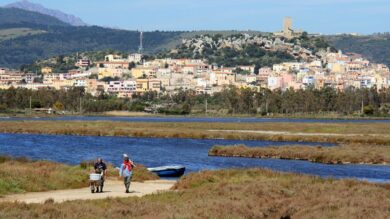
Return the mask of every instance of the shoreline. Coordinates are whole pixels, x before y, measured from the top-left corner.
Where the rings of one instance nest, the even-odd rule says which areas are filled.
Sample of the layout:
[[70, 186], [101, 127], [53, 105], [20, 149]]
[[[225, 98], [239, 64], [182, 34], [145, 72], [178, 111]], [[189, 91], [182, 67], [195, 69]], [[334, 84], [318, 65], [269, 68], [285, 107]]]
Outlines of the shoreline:
[[225, 154], [211, 155], [210, 154], [207, 156], [213, 157], [238, 158], [257, 159], [273, 159], [288, 160], [292, 160], [305, 161], [315, 163], [333, 165], [356, 165], [383, 166], [389, 166], [390, 164], [390, 163], [365, 163], [364, 162], [356, 163], [340, 161], [328, 162], [326, 163], [322, 162], [318, 162], [314, 160], [302, 158], [289, 158], [274, 156], [255, 156], [249, 157], [251, 156], [237, 155], [223, 155]]
[[202, 119], [203, 118], [230, 119], [228, 118], [237, 119], [297, 119], [320, 120], [328, 121], [335, 120], [368, 120], [366, 121], [373, 120], [390, 120], [390, 116], [386, 117], [381, 116], [377, 117], [373, 116], [374, 117], [360, 116], [359, 115], [353, 116], [326, 116], [318, 115], [320, 116], [312, 115], [314, 116], [300, 115], [281, 115], [265, 116], [245, 114], [223, 115], [225, 114], [200, 114], [178, 115], [154, 114], [139, 112], [112, 112], [108, 112], [98, 113], [74, 114], [57, 115], [39, 114], [35, 114], [31, 115], [10, 113], [0, 114], [0, 118], [35, 118], [37, 117], [45, 119], [54, 118], [79, 117], [93, 117], [122, 118], [135, 118], [139, 117], [144, 118], [198, 118]]
[[[390, 136], [386, 130], [390, 129], [390, 124], [386, 123], [344, 123], [340, 124], [332, 123], [273, 123], [269, 122], [259, 123], [196, 123], [144, 122], [124, 122], [102, 121], [22, 121], [0, 121], [0, 133], [9, 134], [36, 134], [59, 135], [90, 136], [107, 136], [130, 137], [165, 138], [217, 139], [236, 140], [282, 141], [287, 142], [299, 142], [340, 143], [355, 144], [390, 145]], [[291, 132], [291, 134], [282, 134], [286, 132]], [[272, 134], [273, 131], [278, 134]], [[366, 133], [364, 134], [357, 134], [355, 133]]]
[[292, 146], [264, 147], [248, 147], [244, 145], [237, 145], [233, 146], [215, 146], [210, 149], [207, 156], [218, 157], [238, 157], [252, 159], [270, 159], [293, 160], [297, 160], [333, 165], [346, 165], [351, 164], [355, 165], [390, 166], [390, 146], [379, 146], [357, 145], [343, 145], [335, 147], [307, 147], [291, 145]]

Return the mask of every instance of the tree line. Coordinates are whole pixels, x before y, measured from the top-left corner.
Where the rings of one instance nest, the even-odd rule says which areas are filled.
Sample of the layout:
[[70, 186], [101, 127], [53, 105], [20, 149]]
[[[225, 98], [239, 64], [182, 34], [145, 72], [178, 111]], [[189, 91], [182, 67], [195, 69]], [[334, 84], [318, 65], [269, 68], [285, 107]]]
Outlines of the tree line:
[[174, 94], [163, 94], [151, 91], [141, 94], [134, 94], [132, 98], [121, 98], [102, 92], [96, 97], [89, 94], [82, 88], [70, 88], [66, 90], [56, 90], [47, 88], [34, 91], [21, 88], [12, 88], [5, 90], [0, 90], [0, 112], [22, 110], [30, 108], [51, 108], [61, 111], [90, 113], [116, 110], [135, 111], [143, 111], [149, 108], [165, 114], [185, 114], [210, 111], [223, 114], [256, 114], [260, 115], [279, 114], [290, 114], [305, 113], [309, 114], [336, 113], [342, 115], [350, 115], [363, 113], [369, 115], [390, 115], [390, 89], [377, 90], [376, 88], [362, 89], [349, 88], [341, 92], [332, 88], [316, 89], [312, 88], [297, 90], [290, 89], [284, 90], [275, 90], [263, 89], [257, 90], [248, 88], [242, 89], [231, 86], [213, 95], [199, 94], [191, 90], [179, 90]]

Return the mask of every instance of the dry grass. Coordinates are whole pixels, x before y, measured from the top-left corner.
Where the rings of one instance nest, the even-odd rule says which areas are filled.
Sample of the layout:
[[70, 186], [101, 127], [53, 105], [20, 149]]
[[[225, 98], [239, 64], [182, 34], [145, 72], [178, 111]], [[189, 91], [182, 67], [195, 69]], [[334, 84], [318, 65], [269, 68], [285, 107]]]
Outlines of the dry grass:
[[[24, 158], [12, 159], [11, 158], [2, 156], [0, 159], [0, 195], [29, 192], [35, 192], [65, 189], [81, 188], [88, 186], [88, 174], [93, 170], [89, 167], [85, 167], [82, 165], [72, 166], [46, 161], [31, 161]], [[134, 171], [133, 181], [141, 182], [147, 180], [153, 180], [158, 179], [158, 176], [150, 172], [143, 166], [139, 164]], [[110, 167], [109, 169], [113, 176], [117, 176], [119, 172]]]
[[210, 171], [191, 174], [181, 179], [174, 188], [178, 190], [139, 198], [112, 199], [89, 201], [76, 201], [57, 204], [49, 202], [42, 205], [35, 204], [31, 205], [12, 203], [0, 203], [0, 215], [4, 218], [134, 218], [291, 218], [389, 218], [390, 212], [390, 185], [380, 185], [350, 180], [342, 180], [322, 179], [318, 177], [279, 173], [260, 169], [251, 169], [247, 170], [232, 170]]
[[280, 159], [303, 160], [314, 162], [332, 164], [344, 164], [348, 163], [363, 164], [390, 164], [390, 146], [380, 146], [358, 145], [343, 145], [335, 147], [325, 147], [303, 146], [287, 146], [265, 147], [247, 147], [243, 145], [238, 145], [236, 146], [215, 146], [209, 150], [209, 155], [212, 156], [235, 157], [260, 158], [275, 158]]
[[38, 161], [34, 162], [26, 159], [18, 159], [14, 160], [3, 156], [0, 160], [0, 195], [15, 193], [34, 192], [73, 188], [80, 188], [88, 185], [88, 176], [84, 170], [77, 166], [71, 166], [45, 161]]
[[[337, 124], [315, 123], [154, 123], [140, 122], [78, 121], [5, 121], [0, 123], [0, 133], [25, 133], [48, 134], [82, 135], [97, 136], [118, 136], [141, 137], [180, 138], [195, 138], [199, 139], [214, 138], [250, 140], [293, 141], [298, 142], [302, 141], [313, 142], [352, 143], [358, 143], [382, 145], [390, 145], [390, 123], [343, 123]], [[294, 135], [284, 134], [272, 135], [256, 133], [220, 132], [211, 132], [208, 130], [240, 130], [275, 131], [282, 131], [294, 133], [319, 133], [342, 134], [336, 136], [328, 135]], [[344, 134], [359, 134], [359, 136], [342, 135]]]

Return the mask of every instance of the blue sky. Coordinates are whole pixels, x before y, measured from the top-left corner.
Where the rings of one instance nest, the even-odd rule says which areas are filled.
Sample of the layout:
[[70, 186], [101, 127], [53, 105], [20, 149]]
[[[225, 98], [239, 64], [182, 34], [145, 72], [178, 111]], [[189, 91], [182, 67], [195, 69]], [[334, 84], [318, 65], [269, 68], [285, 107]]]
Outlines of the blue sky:
[[[32, 0], [32, 2], [39, 3], [47, 7], [73, 14], [81, 18], [87, 23], [103, 26], [117, 27], [125, 29], [161, 30], [246, 30], [275, 31], [281, 29], [283, 16], [293, 16], [295, 27], [316, 33], [349, 33], [354, 32], [366, 34], [376, 32], [390, 32], [390, 0], [113, 0], [109, 1], [105, 0]], [[15, 0], [0, 0], [0, 5], [8, 4]]]

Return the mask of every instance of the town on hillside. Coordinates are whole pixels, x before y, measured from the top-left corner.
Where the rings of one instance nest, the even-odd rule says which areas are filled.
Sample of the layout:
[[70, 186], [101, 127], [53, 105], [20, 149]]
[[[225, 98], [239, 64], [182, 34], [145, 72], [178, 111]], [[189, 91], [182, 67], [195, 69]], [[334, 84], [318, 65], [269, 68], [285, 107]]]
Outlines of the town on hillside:
[[225, 39], [221, 39], [216, 43], [208, 36], [203, 36], [190, 40], [183, 40], [183, 46], [191, 48], [198, 54], [203, 53], [206, 44], [214, 49], [231, 48], [239, 50], [245, 45], [255, 46], [267, 51], [283, 51], [295, 58], [295, 61], [282, 62], [268, 67], [258, 67], [254, 65], [246, 65], [226, 66], [209, 63], [208, 59], [194, 58], [176, 58], [168, 57], [145, 60], [141, 48], [139, 53], [124, 55], [110, 54], [105, 56], [103, 60], [93, 61], [88, 57], [81, 57], [74, 64], [77, 68], [70, 70], [66, 73], [56, 73], [51, 66], [43, 66], [38, 74], [31, 72], [27, 73], [5, 68], [0, 68], [0, 89], [19, 88], [24, 88], [36, 90], [42, 88], [65, 89], [71, 87], [84, 87], [85, 91], [93, 95], [97, 95], [103, 92], [115, 95], [121, 98], [131, 98], [133, 94], [154, 91], [164, 93], [174, 93], [179, 90], [192, 90], [199, 94], [212, 94], [221, 91], [224, 87], [233, 86], [258, 90], [265, 88], [272, 90], [299, 89], [331, 87], [341, 91], [351, 87], [358, 88], [373, 88], [380, 89], [389, 88], [390, 82], [390, 70], [385, 64], [372, 63], [359, 54], [338, 52], [330, 49], [315, 51], [293, 43], [289, 43], [289, 39], [302, 36], [305, 32], [292, 29], [292, 18], [285, 18], [283, 31], [273, 33], [273, 39], [245, 34], [240, 37], [232, 37]]

